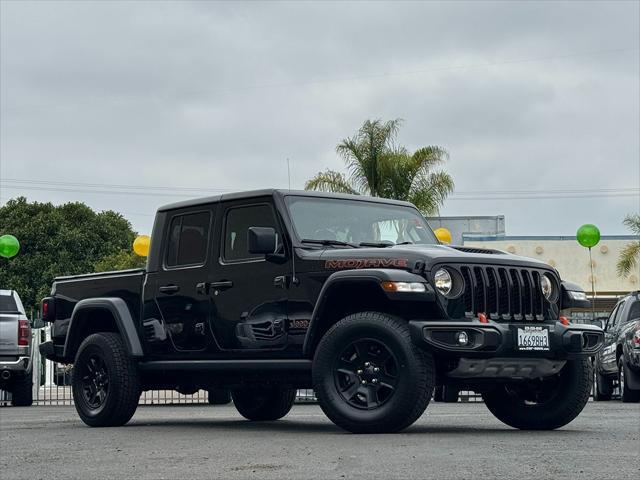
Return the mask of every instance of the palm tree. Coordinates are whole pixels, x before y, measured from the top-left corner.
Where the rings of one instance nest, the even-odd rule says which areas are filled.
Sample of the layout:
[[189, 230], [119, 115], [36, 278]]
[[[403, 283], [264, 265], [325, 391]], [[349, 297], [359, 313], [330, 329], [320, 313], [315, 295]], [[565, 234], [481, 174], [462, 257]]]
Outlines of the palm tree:
[[353, 137], [345, 139], [336, 147], [337, 152], [346, 162], [349, 177], [333, 170], [321, 171], [304, 185], [307, 190], [321, 190], [342, 193], [361, 194], [410, 201], [427, 215], [434, 214], [443, 203], [448, 194], [453, 191], [454, 184], [452, 178], [445, 172], [435, 170], [449, 158], [446, 150], [437, 146], [428, 146], [411, 153], [405, 148], [396, 145], [396, 136], [402, 121], [398, 119], [383, 122], [379, 120], [367, 120]]
[[630, 243], [625, 246], [620, 253], [617, 265], [618, 276], [627, 277], [637, 265], [640, 258], [640, 214], [631, 214], [626, 216], [623, 222], [639, 240]]

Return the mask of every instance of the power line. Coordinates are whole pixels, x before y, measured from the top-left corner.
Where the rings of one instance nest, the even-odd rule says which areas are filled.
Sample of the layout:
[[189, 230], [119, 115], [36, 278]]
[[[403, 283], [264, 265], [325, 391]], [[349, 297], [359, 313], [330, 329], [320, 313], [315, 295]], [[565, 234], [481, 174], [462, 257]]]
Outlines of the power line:
[[1, 183], [17, 184], [50, 185], [73, 186], [107, 188], [111, 188], [155, 190], [167, 190], [198, 191], [221, 192], [231, 192], [235, 190], [229, 189], [203, 188], [191, 187], [163, 186], [141, 185], [113, 184], [70, 182], [64, 182], [44, 180], [20, 179], [2, 179]]
[[[633, 197], [640, 195], [640, 189], [630, 188], [622, 189], [594, 189], [572, 190], [543, 190], [539, 191], [531, 190], [519, 192], [513, 191], [460, 192], [447, 197], [447, 200], [461, 201], [478, 200], [520, 200], [543, 199], [582, 198]], [[75, 193], [94, 194], [105, 195], [171, 197], [192, 198], [197, 195], [185, 193], [159, 192], [130, 191], [122, 190], [107, 190], [89, 189], [50, 187], [39, 185], [19, 186], [9, 185], [2, 188], [13, 190], [28, 190]], [[225, 191], [240, 191], [240, 189]]]
[[508, 60], [462, 65], [452, 65], [413, 70], [398, 72], [385, 72], [333, 78], [265, 84], [247, 85], [246, 86], [199, 92], [202, 93], [224, 93], [257, 89], [291, 87], [319, 84], [334, 83], [408, 75], [414, 75], [441, 71], [460, 70], [465, 70], [517, 64], [549, 61], [575, 57], [601, 55], [638, 51], [640, 49], [636, 47], [629, 47], [586, 52], [578, 52], [561, 55]]
[[[115, 189], [150, 190], [157, 190], [195, 192], [205, 192], [220, 193], [240, 191], [242, 189], [231, 189], [170, 186], [136, 185], [114, 184], [100, 184], [77, 182], [64, 182], [44, 180], [20, 179], [2, 179], [0, 183], [10, 184], [6, 188], [18, 188], [22, 184], [28, 185], [30, 189], [32, 185], [41, 186], [61, 186]], [[510, 195], [519, 196], [524, 195], [553, 194], [582, 194], [589, 195], [601, 193], [640, 193], [640, 188], [634, 187], [599, 188], [595, 187], [565, 188], [554, 189], [518, 190], [498, 190], [492, 189], [485, 191], [471, 190], [473, 191], [455, 190], [453, 197], [470, 195], [475, 197], [485, 195]], [[68, 189], [70, 191], [84, 192], [84, 190]], [[155, 191], [148, 194], [158, 195]], [[95, 192], [92, 190], [85, 190], [88, 192]], [[125, 192], [113, 192], [117, 193], [127, 193]], [[101, 193], [103, 191], [95, 191]], [[176, 194], [180, 196], [186, 195]]]

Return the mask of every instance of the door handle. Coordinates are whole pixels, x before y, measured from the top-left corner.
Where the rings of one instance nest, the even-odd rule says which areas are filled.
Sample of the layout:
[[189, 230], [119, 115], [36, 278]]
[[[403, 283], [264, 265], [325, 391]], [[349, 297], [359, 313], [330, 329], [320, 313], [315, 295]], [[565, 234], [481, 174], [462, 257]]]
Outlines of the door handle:
[[212, 282], [210, 285], [211, 288], [215, 290], [222, 290], [227, 289], [233, 287], [233, 282], [231, 281], [220, 281], [216, 282]]
[[208, 282], [201, 282], [196, 284], [196, 293], [201, 295], [205, 295], [209, 294], [211, 284]]
[[159, 290], [162, 293], [168, 294], [172, 294], [177, 293], [180, 289], [180, 287], [176, 285], [166, 285], [160, 287]]
[[273, 283], [274, 287], [279, 288], [286, 288], [287, 286], [287, 280], [285, 276], [276, 276]]

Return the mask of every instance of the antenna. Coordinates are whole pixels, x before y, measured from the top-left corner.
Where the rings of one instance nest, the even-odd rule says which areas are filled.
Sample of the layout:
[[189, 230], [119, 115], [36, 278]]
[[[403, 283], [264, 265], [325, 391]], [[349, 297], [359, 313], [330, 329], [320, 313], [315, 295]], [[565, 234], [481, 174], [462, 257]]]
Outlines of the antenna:
[[[292, 242], [292, 277], [291, 284], [295, 286], [299, 283], [298, 279], [296, 276], [295, 262], [296, 254], [295, 249], [293, 245], [293, 240]], [[288, 184], [288, 189], [291, 193], [291, 177], [290, 160], [287, 156], [286, 162], [287, 161]]]

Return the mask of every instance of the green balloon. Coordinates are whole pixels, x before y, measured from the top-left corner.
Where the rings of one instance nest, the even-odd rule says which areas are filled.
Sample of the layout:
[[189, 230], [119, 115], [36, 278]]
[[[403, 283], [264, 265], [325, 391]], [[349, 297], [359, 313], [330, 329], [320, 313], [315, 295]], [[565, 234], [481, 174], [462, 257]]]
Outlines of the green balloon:
[[7, 258], [11, 258], [15, 256], [18, 252], [20, 248], [20, 245], [16, 237], [12, 235], [4, 235], [0, 237], [0, 256]]
[[577, 232], [577, 240], [580, 245], [586, 248], [591, 248], [595, 246], [599, 243], [600, 239], [600, 231], [595, 225], [591, 224], [585, 224], [580, 227]]

